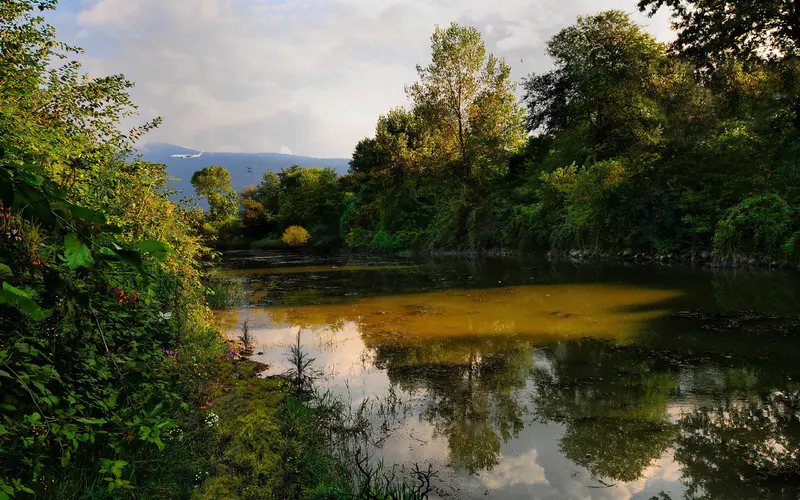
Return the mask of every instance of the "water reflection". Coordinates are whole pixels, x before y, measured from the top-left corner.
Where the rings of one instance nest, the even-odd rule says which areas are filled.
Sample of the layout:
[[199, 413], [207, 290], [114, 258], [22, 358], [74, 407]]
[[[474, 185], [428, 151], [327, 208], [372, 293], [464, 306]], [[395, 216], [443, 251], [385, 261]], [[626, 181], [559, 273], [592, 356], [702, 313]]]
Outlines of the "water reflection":
[[490, 344], [474, 342], [467, 345], [462, 341], [447, 340], [438, 342], [426, 342], [416, 345], [393, 343], [375, 344], [375, 366], [386, 370], [391, 382], [408, 391], [425, 389], [427, 396], [421, 416], [434, 426], [435, 436], [443, 436], [448, 443], [451, 467], [472, 473], [491, 469], [497, 464], [501, 443], [518, 436], [523, 427], [523, 418], [528, 411], [518, 394], [526, 388], [527, 379], [532, 372], [532, 359], [530, 351], [508, 340]]
[[548, 361], [546, 367], [539, 368], [534, 379], [536, 390], [534, 397], [537, 415], [545, 421], [555, 421], [565, 425], [565, 431], [560, 440], [560, 450], [574, 462], [587, 468], [595, 478], [607, 478], [614, 481], [635, 481], [656, 460], [663, 456], [676, 434], [677, 428], [670, 422], [668, 410], [669, 399], [676, 385], [673, 371], [667, 363], [643, 356], [635, 349], [619, 348], [592, 341], [564, 344], [543, 350]]
[[[396, 462], [431, 461], [445, 472], [442, 476], [457, 498], [651, 498], [663, 492], [671, 498], [797, 498], [800, 461], [800, 401], [791, 379], [800, 377], [795, 319], [786, 317], [799, 286], [795, 275], [774, 275], [783, 291], [767, 293], [769, 276], [744, 273], [695, 272], [683, 269], [572, 268], [520, 262], [391, 263], [380, 259], [365, 262], [327, 261], [323, 266], [350, 264], [352, 271], [314, 271], [307, 260], [275, 261], [269, 267], [303, 266], [306, 271], [282, 274], [249, 272], [252, 260], [233, 261], [238, 278], [247, 280], [252, 307], [219, 314], [232, 330], [247, 317], [263, 354], [255, 358], [273, 364], [276, 372], [282, 371], [285, 348], [299, 329], [313, 356], [326, 366], [325, 385], [352, 398], [354, 404], [393, 388], [409, 399], [411, 409], [384, 444], [383, 459]], [[756, 315], [729, 321], [743, 307], [734, 294], [752, 282], [747, 310], [780, 314], [766, 321]], [[726, 315], [688, 313], [697, 309]]]

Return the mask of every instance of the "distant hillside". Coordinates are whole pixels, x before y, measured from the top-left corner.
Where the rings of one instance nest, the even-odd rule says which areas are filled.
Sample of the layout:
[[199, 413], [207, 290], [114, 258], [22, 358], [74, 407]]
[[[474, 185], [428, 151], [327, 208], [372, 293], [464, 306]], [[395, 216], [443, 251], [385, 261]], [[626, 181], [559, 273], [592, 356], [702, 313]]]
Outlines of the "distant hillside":
[[334, 167], [339, 175], [347, 174], [349, 159], [331, 158], [324, 159], [274, 153], [230, 153], [204, 152], [202, 157], [185, 159], [170, 157], [175, 154], [195, 154], [200, 152], [169, 144], [148, 144], [139, 148], [139, 152], [145, 161], [167, 165], [169, 176], [181, 179], [171, 184], [183, 193], [175, 198], [193, 195], [193, 189], [190, 182], [193, 172], [211, 165], [219, 165], [228, 169], [231, 173], [232, 184], [237, 190], [249, 185], [257, 185], [266, 171], [277, 171], [295, 164], [304, 167]]

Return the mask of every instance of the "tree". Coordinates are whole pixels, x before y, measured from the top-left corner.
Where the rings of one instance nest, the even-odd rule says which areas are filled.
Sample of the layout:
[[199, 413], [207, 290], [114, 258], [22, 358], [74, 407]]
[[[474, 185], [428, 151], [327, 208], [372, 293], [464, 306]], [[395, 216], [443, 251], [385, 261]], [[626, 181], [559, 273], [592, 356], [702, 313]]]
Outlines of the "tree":
[[463, 27], [453, 23], [445, 30], [437, 26], [431, 39], [432, 61], [427, 67], [417, 67], [420, 80], [406, 89], [414, 105], [414, 112], [423, 119], [427, 128], [435, 134], [435, 154], [443, 165], [455, 164], [455, 177], [460, 184], [465, 179], [475, 186], [491, 178], [491, 174], [504, 172], [508, 156], [524, 142], [523, 114], [514, 95], [515, 86], [510, 80], [511, 69], [504, 61], [486, 53], [485, 47], [477, 30], [470, 27]]
[[197, 171], [193, 174], [191, 182], [198, 195], [207, 198], [210, 210], [210, 220], [217, 222], [223, 222], [229, 219], [235, 215], [237, 211], [237, 194], [231, 184], [230, 172], [222, 166], [210, 166]]
[[672, 46], [675, 50], [692, 61], [707, 78], [712, 78], [717, 71], [732, 60], [749, 62], [757, 65], [764, 62], [777, 62], [779, 70], [783, 73], [784, 91], [792, 101], [795, 133], [800, 129], [800, 66], [797, 61], [800, 56], [800, 8], [795, 0], [640, 0], [638, 4], [641, 11], [649, 10], [650, 16], [665, 6], [672, 9], [673, 27], [679, 34]]
[[278, 175], [280, 183], [280, 205], [277, 217], [283, 226], [296, 225], [302, 225], [310, 228], [313, 233], [317, 234], [316, 226], [326, 226], [331, 227], [331, 232], [338, 235], [338, 227], [332, 228], [339, 221], [342, 193], [337, 181], [336, 171], [332, 168], [304, 168], [294, 165], [287, 169], [283, 169]]
[[525, 92], [524, 101], [528, 107], [528, 129], [552, 135], [569, 131], [584, 139], [578, 139], [579, 143], [588, 145], [584, 155], [596, 154], [603, 158], [609, 158], [633, 148], [652, 144], [658, 138], [659, 114], [656, 89], [660, 70], [666, 61], [665, 49], [622, 11], [606, 11], [594, 16], [580, 17], [575, 25], [561, 31], [548, 42], [547, 53], [554, 59], [555, 69], [547, 73], [530, 75], [524, 82]]
[[673, 26], [679, 34], [674, 47], [700, 65], [709, 68], [716, 66], [720, 59], [731, 56], [738, 58], [778, 59], [800, 56], [800, 8], [795, 0], [639, 0], [638, 4], [640, 11], [649, 11], [650, 16], [665, 6], [672, 9]]
[[239, 193], [241, 210], [240, 210], [242, 219], [250, 223], [254, 223], [265, 214], [265, 209], [264, 205], [255, 199], [256, 189], [254, 186], [247, 186]]

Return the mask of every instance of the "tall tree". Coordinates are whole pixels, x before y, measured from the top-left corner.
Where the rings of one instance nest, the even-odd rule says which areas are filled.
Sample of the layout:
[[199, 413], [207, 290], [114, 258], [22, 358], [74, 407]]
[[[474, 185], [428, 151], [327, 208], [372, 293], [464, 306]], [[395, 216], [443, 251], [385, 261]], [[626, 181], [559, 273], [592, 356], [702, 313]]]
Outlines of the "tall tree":
[[210, 166], [197, 171], [193, 174], [191, 182], [198, 195], [207, 198], [210, 210], [210, 219], [215, 222], [219, 222], [224, 221], [236, 215], [238, 202], [237, 194], [231, 183], [230, 171], [220, 166]]
[[673, 26], [679, 34], [674, 46], [682, 53], [689, 55], [696, 62], [707, 67], [712, 67], [724, 56], [731, 55], [741, 58], [755, 57], [773, 59], [800, 55], [800, 7], [795, 0], [639, 0], [639, 9], [653, 14], [664, 6], [672, 9]]
[[509, 155], [524, 142], [523, 113], [514, 96], [515, 85], [510, 80], [510, 67], [503, 60], [487, 54], [479, 33], [474, 27], [463, 27], [454, 23], [445, 29], [437, 27], [431, 38], [432, 59], [430, 65], [417, 67], [420, 81], [405, 89], [413, 102], [415, 111], [435, 133], [436, 153], [445, 164], [455, 164], [458, 178], [479, 183], [495, 172], [502, 172]]
[[561, 31], [548, 42], [547, 52], [554, 61], [555, 69], [547, 73], [530, 75], [524, 82], [526, 92], [524, 100], [528, 107], [528, 129], [549, 134], [557, 134], [570, 130], [581, 132], [592, 145], [589, 152], [609, 158], [638, 145], [645, 145], [657, 138], [659, 124], [656, 91], [660, 69], [666, 60], [665, 49], [623, 11], [607, 11], [593, 16], [579, 17], [576, 24]]
[[749, 62], [758, 64], [765, 62], [778, 63], [777, 68], [782, 75], [784, 88], [782, 92], [791, 103], [795, 132], [800, 130], [800, 7], [796, 0], [640, 0], [638, 4], [641, 11], [647, 10], [652, 15], [664, 6], [672, 9], [673, 28], [679, 33], [672, 47], [693, 62], [707, 78], [714, 77], [720, 69], [725, 69], [732, 60]]

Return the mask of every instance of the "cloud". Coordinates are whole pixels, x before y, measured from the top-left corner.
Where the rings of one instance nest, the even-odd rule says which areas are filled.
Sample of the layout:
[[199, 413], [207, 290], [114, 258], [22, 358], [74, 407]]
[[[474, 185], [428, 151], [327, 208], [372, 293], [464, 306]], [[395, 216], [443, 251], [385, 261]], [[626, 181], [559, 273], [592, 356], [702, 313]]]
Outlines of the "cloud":
[[[545, 41], [558, 30], [574, 22], [576, 16], [610, 8], [636, 11], [634, 0], [481, 0], [399, 0], [393, 3], [358, 0], [92, 0], [75, 9], [69, 22], [60, 15], [59, 22], [72, 24], [86, 50], [85, 67], [93, 74], [123, 73], [137, 84], [132, 96], [141, 108], [141, 121], [162, 115], [165, 123], [147, 140], [170, 142], [199, 150], [278, 151], [287, 144], [298, 154], [324, 157], [349, 156], [357, 140], [372, 134], [377, 117], [391, 107], [406, 104], [404, 86], [416, 80], [415, 65], [429, 60], [429, 38], [434, 26], [456, 22], [473, 25], [483, 32], [489, 51], [506, 58], [513, 66], [515, 79], [550, 67], [544, 52]], [[666, 18], [649, 19], [636, 13], [661, 39], [670, 37]]]

